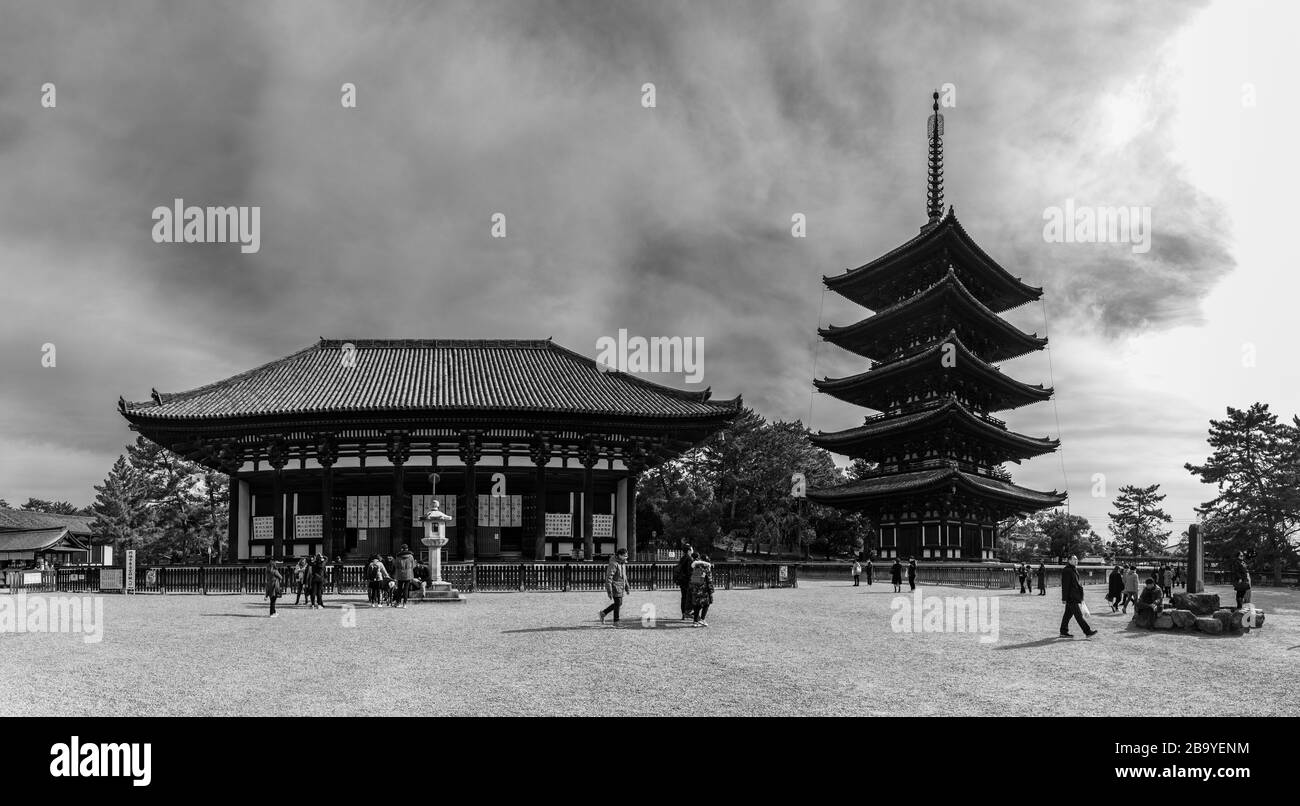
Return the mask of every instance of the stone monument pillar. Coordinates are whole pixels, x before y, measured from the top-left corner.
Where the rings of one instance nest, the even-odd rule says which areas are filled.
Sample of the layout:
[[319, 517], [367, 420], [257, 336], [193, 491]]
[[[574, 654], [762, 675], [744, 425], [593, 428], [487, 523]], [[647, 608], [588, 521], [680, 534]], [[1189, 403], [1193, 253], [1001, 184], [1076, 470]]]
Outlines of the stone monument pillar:
[[1204, 593], [1204, 550], [1203, 539], [1200, 535], [1198, 525], [1193, 524], [1188, 527], [1188, 556], [1187, 593]]

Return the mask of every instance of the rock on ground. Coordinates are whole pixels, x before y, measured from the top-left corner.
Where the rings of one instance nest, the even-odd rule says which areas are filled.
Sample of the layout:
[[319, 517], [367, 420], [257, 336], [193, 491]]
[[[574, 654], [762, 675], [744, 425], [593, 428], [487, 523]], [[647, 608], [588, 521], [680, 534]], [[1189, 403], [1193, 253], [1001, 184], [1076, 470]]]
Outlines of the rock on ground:
[[1208, 616], [1202, 616], [1196, 618], [1196, 626], [1201, 631], [1210, 634], [1218, 634], [1223, 632], [1224, 626], [1223, 622], [1215, 618]]
[[1221, 608], [1220, 598], [1218, 594], [1199, 593], [1199, 594], [1182, 592], [1184, 593], [1175, 593], [1171, 596], [1174, 609], [1189, 610], [1197, 616], [1207, 616]]
[[1153, 625], [1154, 629], [1170, 629], [1174, 627], [1174, 622], [1170, 614], [1166, 613], [1161, 613], [1156, 618]]
[[1195, 628], [1196, 615], [1189, 610], [1181, 609], [1166, 611], [1171, 618], [1175, 627], [1182, 629]]

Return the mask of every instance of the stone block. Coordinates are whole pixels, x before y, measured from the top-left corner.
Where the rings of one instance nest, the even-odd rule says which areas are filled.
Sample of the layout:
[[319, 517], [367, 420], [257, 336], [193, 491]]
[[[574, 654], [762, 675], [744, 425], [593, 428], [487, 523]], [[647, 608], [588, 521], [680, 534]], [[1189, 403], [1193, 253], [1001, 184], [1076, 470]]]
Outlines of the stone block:
[[1146, 610], [1140, 609], [1135, 612], [1132, 622], [1133, 626], [1148, 629], [1153, 628], [1156, 616], [1153, 610]]
[[1246, 615], [1244, 611], [1236, 610], [1231, 613], [1231, 620], [1229, 628], [1232, 632], [1241, 632], [1243, 627], [1243, 620]]
[[1209, 615], [1221, 608], [1220, 598], [1218, 594], [1194, 593], [1181, 592], [1172, 594], [1173, 609], [1188, 610], [1198, 616], [1204, 616]]
[[1175, 627], [1181, 629], [1195, 628], [1196, 615], [1189, 610], [1181, 609], [1166, 611], [1171, 618]]
[[1224, 626], [1220, 620], [1209, 616], [1201, 616], [1196, 618], [1196, 627], [1201, 631], [1210, 634], [1218, 634], [1223, 632]]
[[1233, 617], [1233, 611], [1226, 609], [1220, 609], [1213, 612], [1210, 616], [1221, 622], [1224, 630], [1228, 630], [1231, 628]]
[[1153, 626], [1156, 629], [1172, 629], [1174, 625], [1174, 622], [1170, 614], [1166, 613], [1160, 613], [1155, 619]]
[[1264, 625], [1265, 617], [1264, 611], [1257, 609], [1255, 611], [1255, 622], [1253, 626], [1256, 628], [1260, 628]]

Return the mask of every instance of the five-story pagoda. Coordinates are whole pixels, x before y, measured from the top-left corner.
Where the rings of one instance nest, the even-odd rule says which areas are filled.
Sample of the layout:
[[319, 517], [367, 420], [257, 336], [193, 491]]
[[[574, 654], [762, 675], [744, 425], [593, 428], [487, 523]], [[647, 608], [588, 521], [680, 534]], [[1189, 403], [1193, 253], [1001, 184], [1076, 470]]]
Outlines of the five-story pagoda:
[[1054, 451], [1059, 441], [1016, 433], [990, 414], [1050, 399], [1052, 389], [1020, 382], [1002, 373], [995, 364], [1044, 348], [1046, 339], [1019, 330], [998, 315], [1039, 298], [1043, 290], [1022, 283], [994, 261], [965, 232], [951, 208], [943, 213], [942, 146], [943, 122], [936, 91], [929, 126], [928, 222], [916, 237], [872, 262], [823, 280], [828, 288], [876, 313], [850, 326], [821, 328], [821, 338], [872, 361], [869, 371], [854, 376], [813, 381], [820, 392], [881, 412], [854, 429], [813, 435], [815, 445], [876, 465], [866, 476], [838, 487], [807, 491], [807, 497], [817, 503], [865, 512], [877, 531], [876, 553], [881, 557], [977, 560], [994, 558], [997, 523], [1006, 517], [1061, 505], [1064, 493], [1036, 491], [1014, 484], [1001, 465]]

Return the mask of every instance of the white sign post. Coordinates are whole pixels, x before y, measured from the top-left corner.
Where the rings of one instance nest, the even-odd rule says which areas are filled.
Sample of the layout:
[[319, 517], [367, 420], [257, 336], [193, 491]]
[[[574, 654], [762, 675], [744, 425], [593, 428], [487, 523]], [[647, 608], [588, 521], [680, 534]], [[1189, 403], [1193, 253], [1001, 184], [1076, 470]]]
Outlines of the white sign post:
[[125, 550], [125, 571], [124, 588], [126, 593], [134, 593], [136, 589], [136, 550], [132, 549]]

